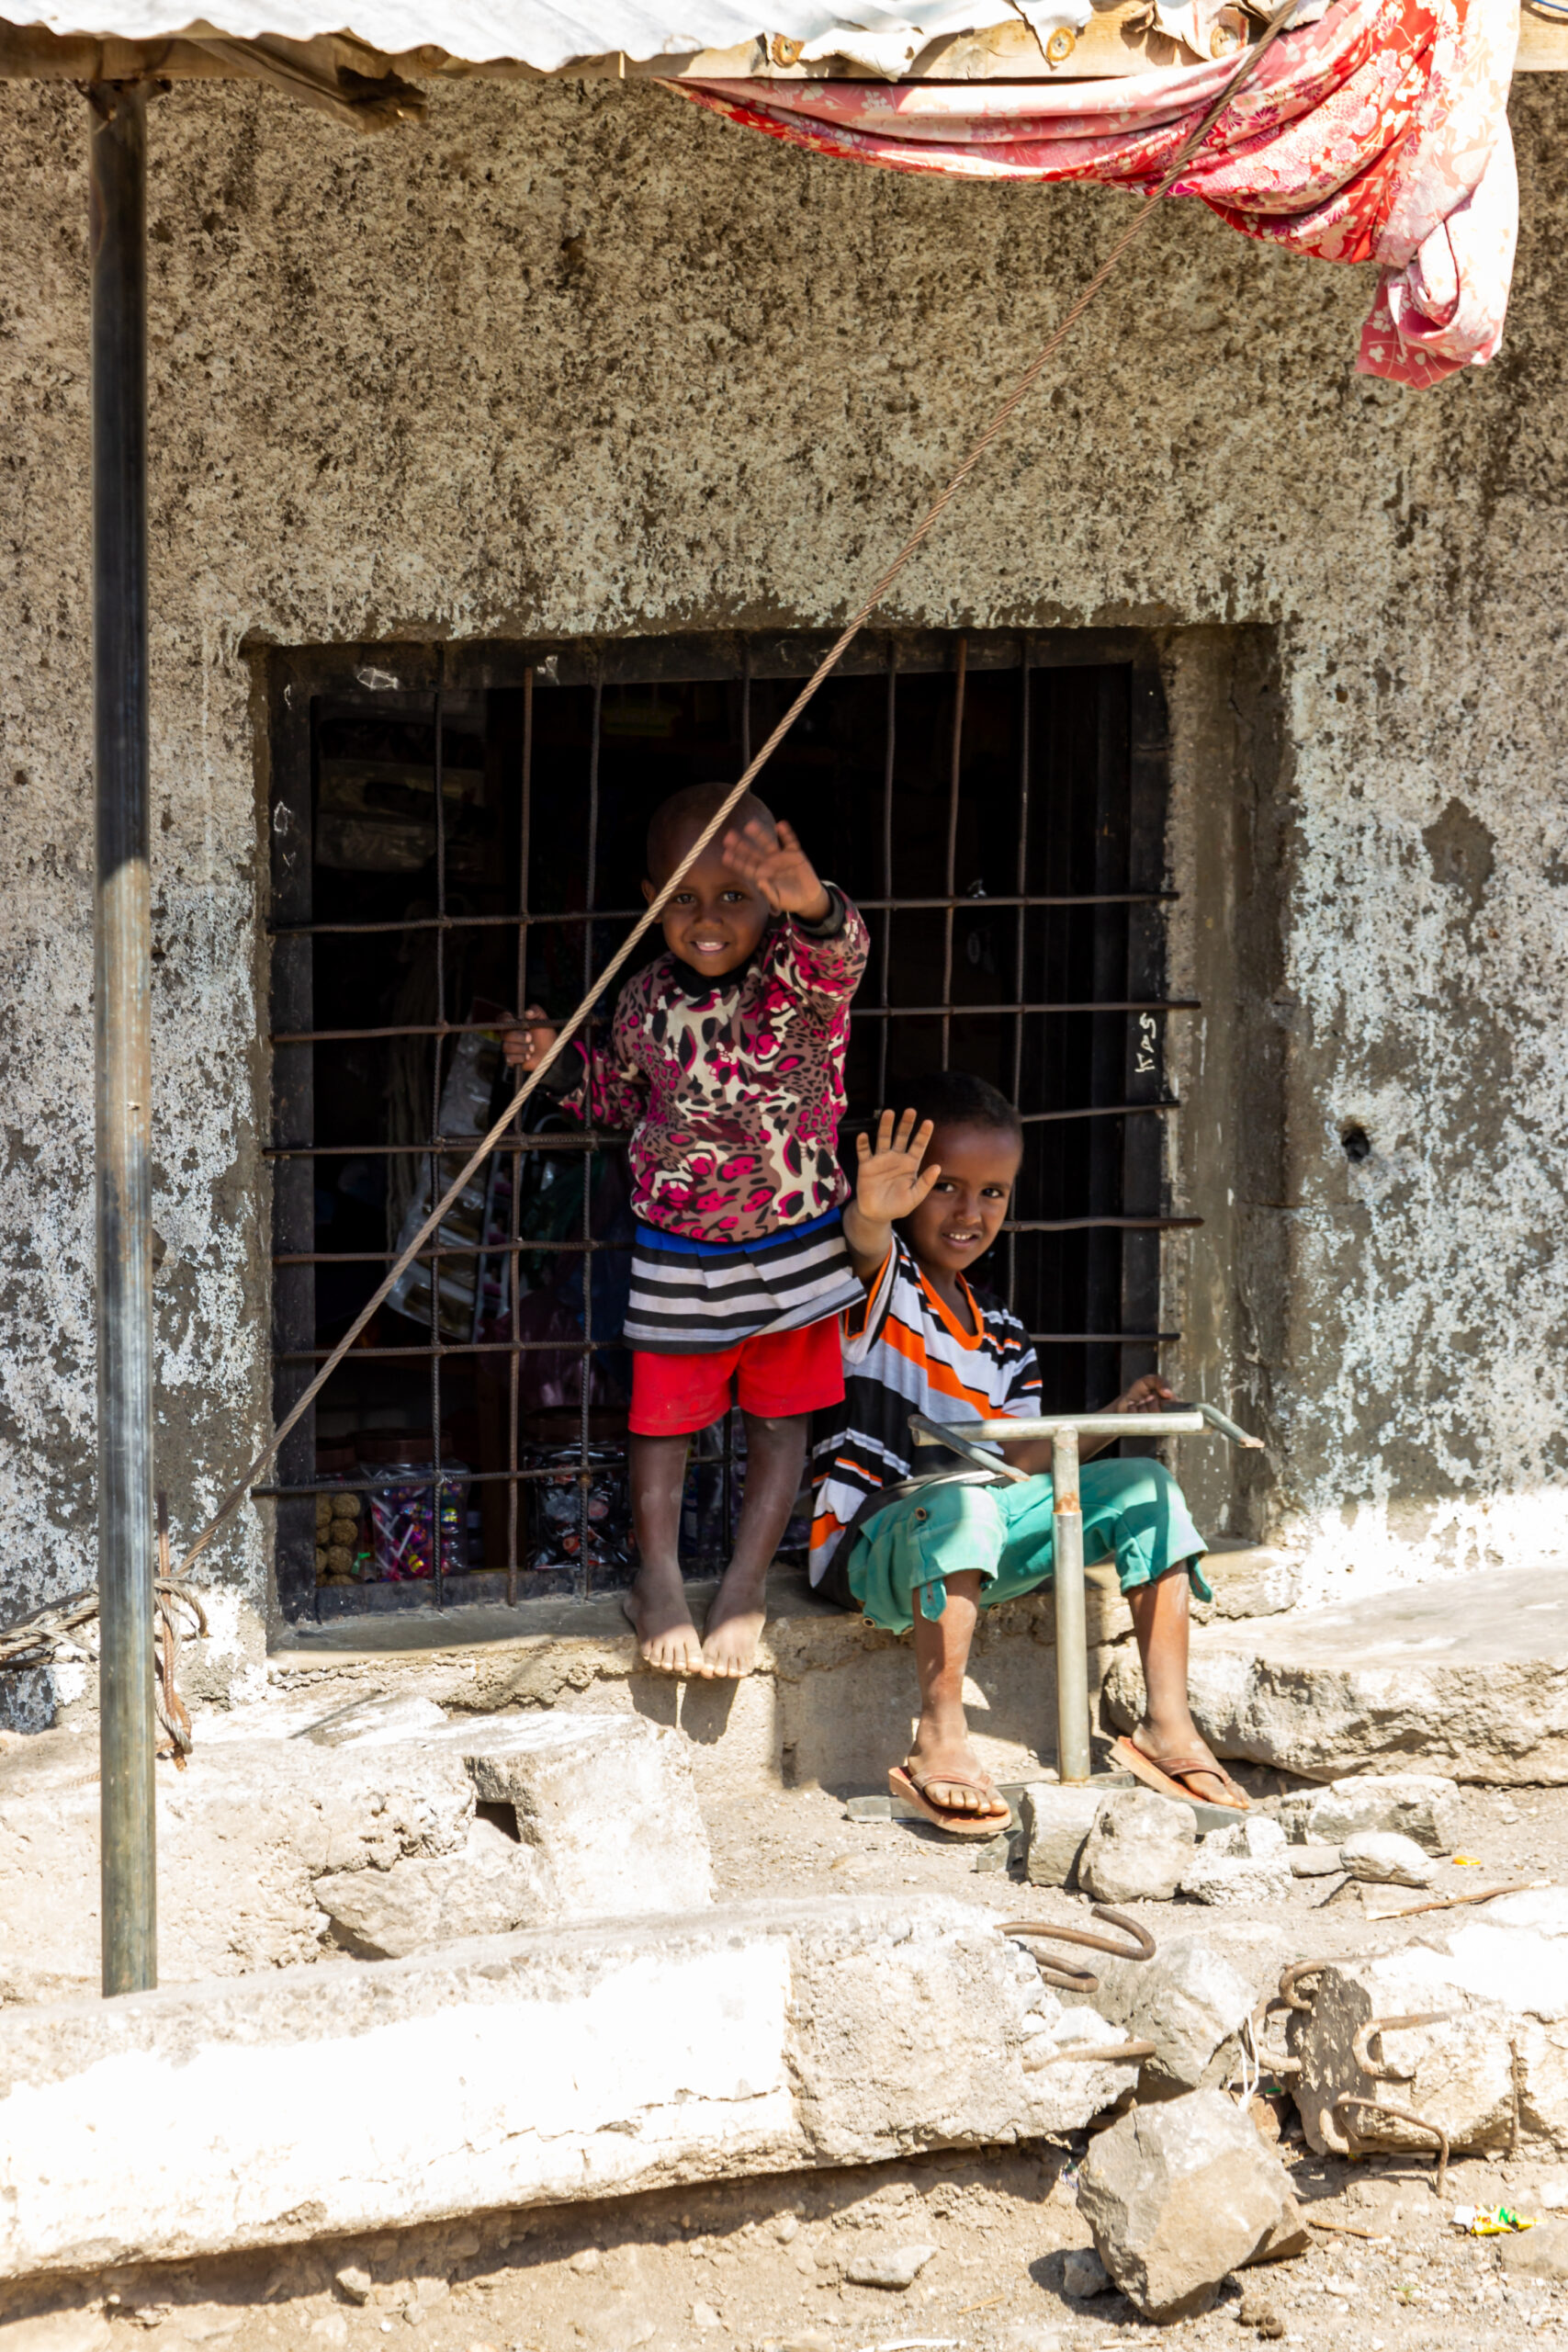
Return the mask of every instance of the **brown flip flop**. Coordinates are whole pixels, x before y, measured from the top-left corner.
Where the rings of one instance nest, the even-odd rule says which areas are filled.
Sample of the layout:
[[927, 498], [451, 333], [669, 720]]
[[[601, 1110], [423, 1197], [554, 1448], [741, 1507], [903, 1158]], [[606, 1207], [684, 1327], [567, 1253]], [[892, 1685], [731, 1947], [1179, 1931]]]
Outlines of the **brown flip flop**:
[[997, 1809], [980, 1814], [959, 1812], [941, 1806], [925, 1793], [924, 1782], [908, 1766], [892, 1768], [888, 1774], [888, 1792], [914, 1805], [927, 1820], [948, 1834], [962, 1838], [992, 1838], [1012, 1823], [1011, 1810], [988, 1780], [952, 1771], [926, 1775], [925, 1780], [972, 1790], [983, 1797], [989, 1798]]
[[[1177, 1758], [1158, 1766], [1124, 1736], [1113, 1742], [1109, 1754], [1113, 1765], [1130, 1771], [1155, 1792], [1184, 1802], [1213, 1803], [1241, 1813], [1251, 1810], [1250, 1800], [1217, 1762], [1203, 1758]], [[1201, 1796], [1197, 1791], [1181, 1785], [1183, 1781], [1200, 1775], [1218, 1779], [1230, 1795], [1214, 1798]]]

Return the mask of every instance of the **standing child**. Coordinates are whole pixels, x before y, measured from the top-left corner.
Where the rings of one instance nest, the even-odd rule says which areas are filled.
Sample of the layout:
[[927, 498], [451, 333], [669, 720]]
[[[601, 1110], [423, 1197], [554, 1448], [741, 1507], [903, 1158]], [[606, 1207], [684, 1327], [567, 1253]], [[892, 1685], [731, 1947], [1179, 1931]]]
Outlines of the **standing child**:
[[[593, 1058], [570, 1106], [610, 1126], [629, 1126], [637, 1230], [626, 1339], [634, 1352], [629, 1477], [641, 1565], [626, 1603], [647, 1662], [673, 1672], [737, 1679], [750, 1671], [765, 1612], [765, 1577], [801, 1483], [809, 1415], [843, 1400], [839, 1313], [862, 1295], [842, 1237], [840, 1209], [850, 1189], [836, 1158], [850, 1001], [867, 958], [865, 925], [840, 891], [819, 879], [790, 828], [748, 793], [729, 831], [704, 852], [662, 910], [666, 952], [626, 984], [614, 1014], [607, 1067]], [[745, 1419], [748, 1469], [734, 1552], [699, 1638], [686, 1604], [677, 1546], [690, 1436], [719, 1419], [738, 1400]], [[722, 804], [724, 786], [692, 786], [661, 804], [649, 824], [644, 898], [650, 902]], [[537, 1006], [506, 1037], [507, 1060], [526, 1071], [556, 1035]]]
[[[1050, 1581], [1054, 1534], [1049, 1441], [1024, 1441], [999, 1449], [1029, 1478], [1005, 1484], [916, 1449], [908, 1426], [913, 1411], [945, 1422], [1039, 1415], [1040, 1382], [1032, 1350], [1018, 1319], [968, 1279], [1003, 1225], [1021, 1157], [1022, 1129], [1016, 1109], [988, 1082], [950, 1070], [914, 1087], [919, 1109], [882, 1114], [874, 1141], [860, 1136], [856, 1199], [844, 1214], [844, 1235], [866, 1295], [846, 1322], [847, 1403], [818, 1445], [810, 1574], [825, 1596], [895, 1633], [912, 1631], [920, 1713], [910, 1754], [889, 1778], [935, 1822], [959, 1835], [992, 1835], [1010, 1812], [969, 1744], [962, 1692], [977, 1612]], [[1145, 1669], [1145, 1718], [1112, 1751], [1114, 1761], [1162, 1791], [1245, 1809], [1247, 1800], [1201, 1740], [1187, 1703], [1189, 1588], [1211, 1599], [1200, 1566], [1204, 1548], [1174, 1477], [1156, 1460], [1086, 1461], [1080, 1477], [1085, 1560], [1113, 1556]], [[1168, 1386], [1148, 1374], [1103, 1410], [1156, 1412], [1172, 1400]], [[1111, 1441], [1086, 1441], [1085, 1456]]]

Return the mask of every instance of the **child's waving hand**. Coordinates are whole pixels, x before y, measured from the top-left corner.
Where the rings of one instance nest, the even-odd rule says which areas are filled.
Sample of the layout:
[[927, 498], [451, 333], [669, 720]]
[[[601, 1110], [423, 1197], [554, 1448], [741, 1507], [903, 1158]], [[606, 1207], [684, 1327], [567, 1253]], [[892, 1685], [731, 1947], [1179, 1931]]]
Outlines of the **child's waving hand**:
[[930, 1119], [916, 1125], [916, 1112], [908, 1110], [898, 1116], [896, 1131], [893, 1113], [884, 1110], [879, 1116], [874, 1145], [863, 1131], [857, 1136], [858, 1168], [855, 1205], [869, 1223], [891, 1223], [906, 1217], [925, 1199], [941, 1174], [940, 1163], [921, 1164], [934, 1129]]
[[756, 888], [774, 910], [796, 914], [811, 924], [825, 922], [832, 903], [790, 824], [779, 819], [773, 829], [754, 816], [741, 829], [728, 831], [722, 843], [725, 866]]

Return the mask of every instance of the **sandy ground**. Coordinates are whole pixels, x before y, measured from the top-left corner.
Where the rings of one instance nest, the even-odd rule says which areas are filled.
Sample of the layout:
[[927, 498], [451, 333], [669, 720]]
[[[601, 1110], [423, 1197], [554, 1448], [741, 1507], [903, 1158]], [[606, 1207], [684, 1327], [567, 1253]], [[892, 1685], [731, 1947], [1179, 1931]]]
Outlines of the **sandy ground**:
[[[1447, 2218], [1455, 2204], [1505, 2202], [1545, 2212], [1547, 2195], [1568, 2193], [1568, 2170], [1536, 2161], [1456, 2161], [1439, 2210], [1427, 2162], [1404, 2157], [1348, 2165], [1309, 2156], [1286, 2106], [1280, 2154], [1316, 2226], [1310, 2255], [1231, 2281], [1208, 2316], [1154, 2331], [1114, 2292], [1079, 2302], [1064, 2291], [1063, 2256], [1090, 2242], [1074, 2204], [1073, 2174], [1089, 2143], [938, 2155], [867, 2170], [780, 2177], [533, 2213], [484, 2215], [463, 2226], [12, 2291], [0, 2307], [0, 2352], [182, 2352], [206, 2343], [265, 2352], [280, 2344], [369, 2348], [414, 2326], [428, 2352], [1089, 2352], [1151, 2340], [1203, 2346], [1262, 2339], [1373, 2352], [1568, 2343], [1568, 2289], [1511, 2275], [1497, 2243], [1462, 2235]], [[1085, 1900], [975, 1870], [975, 1850], [904, 1824], [851, 1824], [838, 1797], [814, 1788], [708, 1807], [721, 1897], [927, 1888], [981, 1903], [1003, 1917], [1085, 1920]], [[1461, 1891], [1511, 1878], [1568, 1878], [1568, 1790], [1464, 1792], [1462, 1847], [1482, 1867], [1444, 1866], [1444, 1883]], [[1318, 1908], [1314, 1883], [1303, 1882], [1287, 1914], [1271, 1916], [1284, 1958], [1391, 1949], [1431, 1920], [1369, 1926], [1372, 1915], [1418, 1896], [1349, 1887]], [[916, 2245], [934, 2248], [906, 2291], [852, 2286], [843, 2275], [861, 2251]], [[1155, 1938], [1190, 1928], [1224, 1940], [1250, 1915], [1180, 1904], [1135, 1906]], [[1255, 1795], [1277, 1792], [1278, 1776], [1247, 1773]]]

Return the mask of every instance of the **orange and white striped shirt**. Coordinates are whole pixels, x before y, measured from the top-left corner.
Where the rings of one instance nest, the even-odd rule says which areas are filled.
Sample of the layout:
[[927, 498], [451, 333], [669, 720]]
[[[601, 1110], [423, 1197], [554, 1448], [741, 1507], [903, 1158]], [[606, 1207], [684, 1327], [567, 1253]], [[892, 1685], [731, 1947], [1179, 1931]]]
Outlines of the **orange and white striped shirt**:
[[820, 1415], [818, 1426], [832, 1421], [831, 1433], [819, 1436], [813, 1448], [814, 1502], [810, 1555], [810, 1581], [818, 1583], [848, 1525], [877, 1492], [940, 1462], [928, 1449], [916, 1449], [907, 1425], [913, 1411], [942, 1420], [1035, 1416], [1041, 1408], [1038, 1363], [1023, 1326], [1008, 1308], [960, 1280], [972, 1317], [967, 1330], [926, 1279], [901, 1236], [895, 1233], [892, 1249], [863, 1303], [842, 1316], [845, 1403]]

